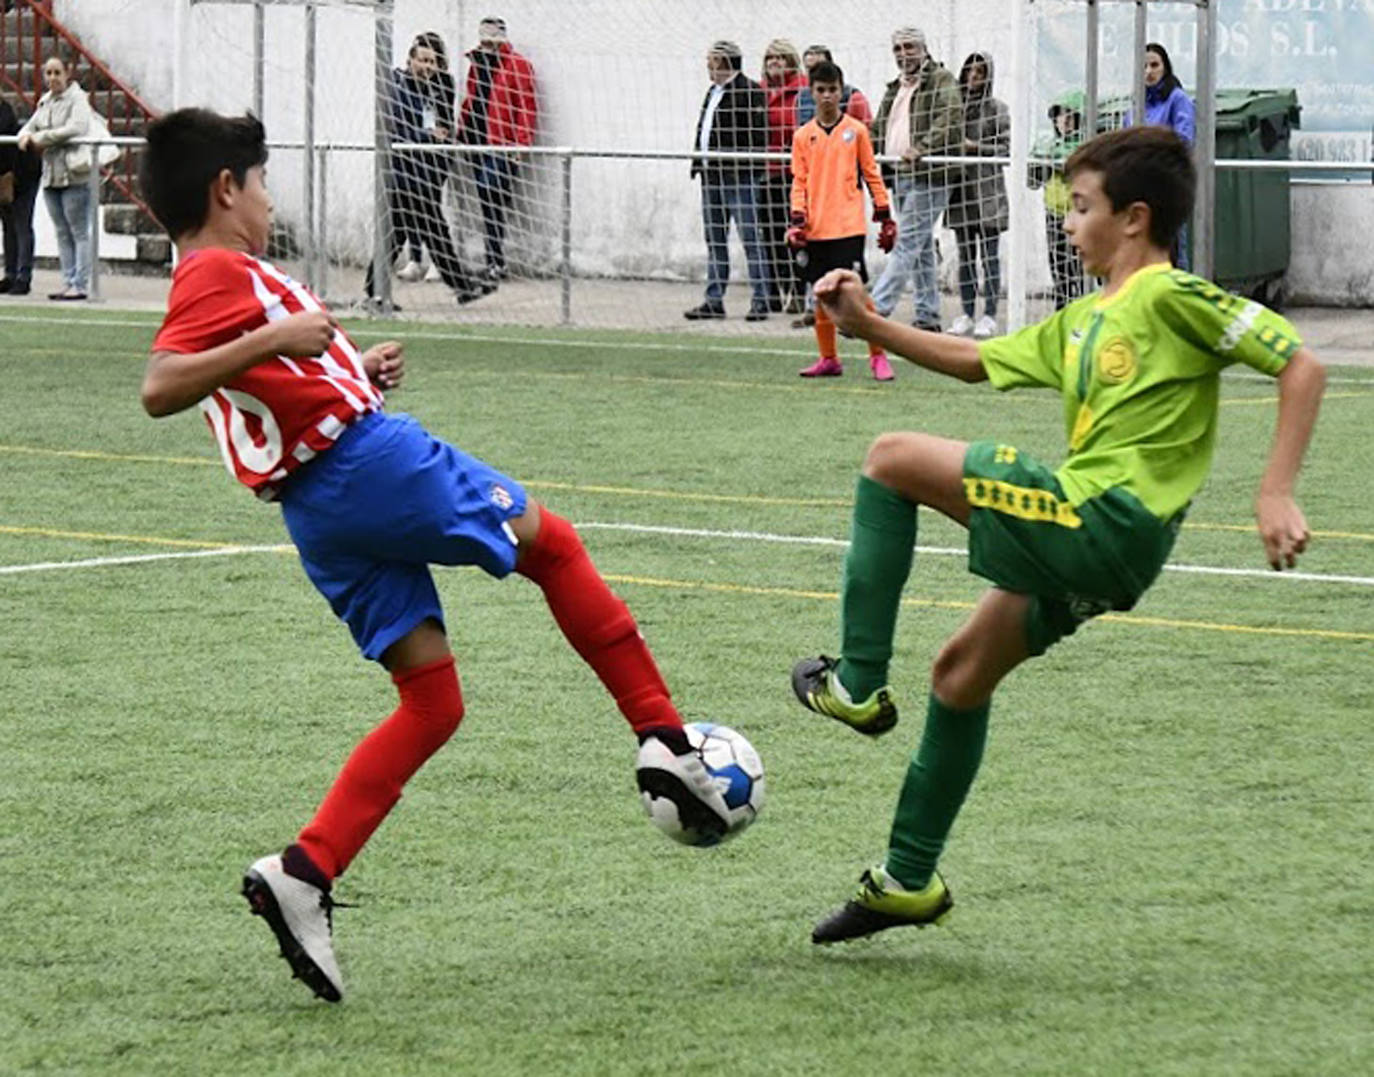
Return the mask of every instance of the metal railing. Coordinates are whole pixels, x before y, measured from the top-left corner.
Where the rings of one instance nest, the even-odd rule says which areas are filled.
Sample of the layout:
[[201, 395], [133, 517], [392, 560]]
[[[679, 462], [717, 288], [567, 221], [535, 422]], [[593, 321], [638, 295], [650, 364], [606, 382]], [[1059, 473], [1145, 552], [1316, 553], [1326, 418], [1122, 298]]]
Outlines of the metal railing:
[[[572, 234], [573, 162], [577, 159], [687, 161], [698, 160], [732, 163], [790, 162], [790, 154], [631, 150], [561, 146], [526, 147], [413, 144], [392, 144], [392, 152], [441, 152], [459, 157], [478, 154], [513, 155], [559, 160], [559, 250], [560, 312], [563, 324], [572, 324], [573, 247]], [[306, 283], [322, 294], [327, 288], [327, 259], [322, 258], [327, 246], [327, 155], [333, 152], [376, 152], [372, 143], [314, 143], [319, 188], [313, 205], [303, 209], [314, 216], [311, 247], [304, 251]], [[1219, 171], [1282, 171], [1308, 173], [1370, 173], [1374, 179], [1374, 162], [1334, 162], [1330, 161], [1219, 159], [1213, 165]], [[91, 265], [90, 299], [99, 299], [99, 191], [103, 169], [92, 167], [88, 181], [91, 188], [92, 208], [90, 227]], [[933, 166], [1010, 165], [1017, 163], [1008, 156], [931, 155], [920, 160]], [[99, 146], [114, 145], [130, 150], [147, 144], [137, 135], [71, 139], [69, 145], [90, 145], [98, 160]], [[269, 149], [303, 150], [302, 141], [269, 142]], [[1316, 178], [1292, 181], [1294, 185], [1328, 185], [1331, 181]], [[879, 164], [900, 165], [900, 158], [877, 156]], [[17, 136], [0, 136], [0, 144], [16, 144]], [[1053, 164], [1047, 159], [1031, 157], [1026, 164]], [[378, 286], [389, 278], [389, 272], [378, 273]], [[386, 301], [379, 304], [379, 313], [390, 314]], [[376, 221], [385, 227], [385, 215]]]

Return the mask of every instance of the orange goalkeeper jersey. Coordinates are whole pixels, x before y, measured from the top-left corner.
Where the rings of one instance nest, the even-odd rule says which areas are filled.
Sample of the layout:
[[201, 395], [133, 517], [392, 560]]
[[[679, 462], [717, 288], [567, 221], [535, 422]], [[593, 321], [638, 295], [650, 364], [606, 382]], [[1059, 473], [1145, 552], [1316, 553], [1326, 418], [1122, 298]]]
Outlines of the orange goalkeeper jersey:
[[814, 118], [793, 134], [791, 211], [805, 215], [807, 237], [815, 240], [836, 239], [865, 234], [867, 230], [865, 206], [860, 177], [866, 182], [876, 209], [889, 209], [890, 200], [875, 159], [870, 137], [866, 126], [849, 115], [843, 115], [829, 132]]

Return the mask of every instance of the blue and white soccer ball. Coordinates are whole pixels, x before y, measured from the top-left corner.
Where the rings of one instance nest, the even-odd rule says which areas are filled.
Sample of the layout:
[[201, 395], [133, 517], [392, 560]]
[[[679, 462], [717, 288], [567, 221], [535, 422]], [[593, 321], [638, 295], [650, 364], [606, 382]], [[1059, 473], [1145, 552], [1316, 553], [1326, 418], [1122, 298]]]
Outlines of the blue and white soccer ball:
[[[684, 844], [699, 846], [715, 845], [736, 835], [753, 823], [763, 806], [765, 798], [764, 770], [759, 754], [744, 736], [727, 726], [698, 721], [684, 726], [688, 742], [696, 752], [722, 795], [729, 811], [730, 823], [724, 836], [706, 832], [684, 823], [670, 788], [657, 788], [641, 780], [641, 798], [651, 821], [670, 838]], [[640, 767], [645, 765], [644, 753], [641, 749]]]

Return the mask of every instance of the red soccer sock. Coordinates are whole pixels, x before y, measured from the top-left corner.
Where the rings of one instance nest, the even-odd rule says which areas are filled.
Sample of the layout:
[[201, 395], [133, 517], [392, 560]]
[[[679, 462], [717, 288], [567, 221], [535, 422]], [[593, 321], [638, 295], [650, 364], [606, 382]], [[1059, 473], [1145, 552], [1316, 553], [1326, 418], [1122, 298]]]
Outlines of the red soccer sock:
[[[300, 833], [296, 846], [328, 881], [342, 873], [402, 795], [402, 787], [457, 729], [463, 715], [463, 701], [452, 655], [431, 663], [396, 672], [391, 676], [400, 694], [400, 707], [357, 744], [310, 823]], [[307, 874], [293, 868], [294, 851], [288, 850], [285, 866], [290, 873], [305, 878]]]
[[[883, 348], [870, 341], [868, 344], [868, 352], [870, 357], [884, 352]], [[866, 309], [871, 313], [876, 312], [876, 307], [871, 297], [866, 297], [865, 304]]]
[[681, 728], [682, 723], [663, 679], [628, 607], [613, 593], [597, 571], [572, 524], [541, 506], [541, 527], [535, 540], [523, 553], [516, 570], [540, 586], [556, 622], [569, 642], [598, 675], [637, 735], [653, 727]]
[[837, 358], [837, 348], [836, 327], [821, 303], [816, 304], [814, 330], [822, 358]]

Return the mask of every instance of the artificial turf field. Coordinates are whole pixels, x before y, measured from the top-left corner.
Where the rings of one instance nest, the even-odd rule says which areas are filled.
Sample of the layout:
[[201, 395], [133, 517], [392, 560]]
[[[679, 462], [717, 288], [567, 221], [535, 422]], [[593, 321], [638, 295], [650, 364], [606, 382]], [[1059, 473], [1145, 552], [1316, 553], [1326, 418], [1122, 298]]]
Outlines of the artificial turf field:
[[1133, 613], [1103, 618], [1011, 677], [995, 698], [986, 762], [942, 863], [958, 904], [946, 926], [817, 950], [808, 931], [883, 853], [892, 803], [920, 729], [930, 659], [983, 589], [958, 555], [962, 531], [925, 513], [892, 676], [905, 716], [893, 734], [872, 742], [797, 708], [787, 685], [793, 659], [836, 646], [837, 595], [854, 473], [874, 434], [903, 427], [967, 439], [992, 436], [1053, 462], [1064, 452], [1059, 398], [1047, 392], [996, 393], [903, 368], [887, 387], [866, 380], [858, 348], [844, 380], [801, 383], [810, 343], [353, 324], [363, 345], [396, 333], [408, 342], [409, 377], [389, 405], [511, 474], [581, 527], [595, 561], [634, 610], [686, 717], [730, 723], [751, 737], [767, 765], [769, 804], [753, 829], [714, 851], [676, 848], [645, 822], [633, 785], [634, 739], [593, 676], [563, 642], [531, 583], [439, 570], [468, 716], [337, 887], [336, 942], [350, 997], [329, 1007], [292, 982], [269, 934], [236, 894], [242, 867], [294, 837], [354, 742], [395, 705], [389, 679], [362, 660], [287, 548], [278, 513], [230, 480], [197, 413], [150, 421], [137, 395], [154, 317], [85, 311], [59, 322], [38, 311], [5, 318], [0, 393], [0, 1072], [128, 1073], [815, 1074], [1349, 1074], [1374, 1070], [1374, 498], [1374, 369], [1335, 368], [1299, 495], [1316, 538], [1297, 578], [1268, 572], [1249, 512], [1275, 414], [1272, 382], [1227, 375], [1216, 464], [1161, 579]]

